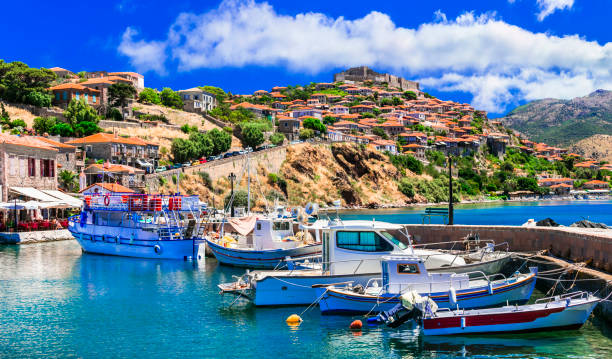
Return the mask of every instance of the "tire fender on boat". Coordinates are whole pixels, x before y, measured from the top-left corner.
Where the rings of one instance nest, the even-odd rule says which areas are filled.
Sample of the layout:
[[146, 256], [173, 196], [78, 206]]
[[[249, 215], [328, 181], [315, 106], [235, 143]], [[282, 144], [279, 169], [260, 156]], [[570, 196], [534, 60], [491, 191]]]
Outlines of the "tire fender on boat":
[[162, 247], [159, 245], [155, 245], [154, 248], [155, 253], [159, 255], [161, 255], [162, 251]]
[[494, 292], [493, 285], [490, 281], [488, 284], [488, 293], [491, 295], [493, 295]]

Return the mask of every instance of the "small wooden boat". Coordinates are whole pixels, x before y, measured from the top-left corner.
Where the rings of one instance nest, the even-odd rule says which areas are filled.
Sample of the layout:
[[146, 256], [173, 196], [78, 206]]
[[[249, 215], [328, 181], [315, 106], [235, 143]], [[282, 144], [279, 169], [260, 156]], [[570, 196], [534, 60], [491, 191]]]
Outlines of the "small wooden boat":
[[245, 238], [235, 238], [227, 235], [221, 236], [210, 234], [204, 238], [216, 258], [220, 263], [239, 267], [267, 269], [282, 268], [287, 258], [296, 259], [321, 255], [321, 244], [312, 239], [307, 232], [293, 233], [293, 221], [289, 218], [275, 218], [263, 217], [256, 220], [254, 224], [252, 243], [247, 243]]
[[539, 299], [534, 304], [518, 306], [506, 306], [499, 308], [464, 310], [445, 310], [427, 313], [423, 315], [421, 328], [424, 334], [432, 336], [445, 335], [509, 333], [575, 329], [581, 328], [601, 299], [586, 292], [575, 292], [564, 295]]

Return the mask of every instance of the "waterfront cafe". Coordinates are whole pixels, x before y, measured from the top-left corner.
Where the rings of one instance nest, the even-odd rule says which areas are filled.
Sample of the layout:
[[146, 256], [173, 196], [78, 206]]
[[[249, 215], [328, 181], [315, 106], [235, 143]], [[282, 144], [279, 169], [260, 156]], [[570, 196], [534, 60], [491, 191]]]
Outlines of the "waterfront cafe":
[[7, 202], [0, 202], [0, 232], [18, 232], [65, 229], [68, 225], [68, 217], [82, 206], [82, 200], [57, 190], [41, 190], [31, 187], [11, 187], [9, 191], [9, 197]]

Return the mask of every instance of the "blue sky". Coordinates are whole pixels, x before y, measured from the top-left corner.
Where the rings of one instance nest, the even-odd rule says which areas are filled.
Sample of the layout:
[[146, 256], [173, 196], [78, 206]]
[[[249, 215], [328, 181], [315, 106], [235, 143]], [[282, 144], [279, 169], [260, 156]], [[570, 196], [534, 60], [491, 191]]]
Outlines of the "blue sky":
[[0, 43], [0, 57], [6, 61], [19, 60], [36, 67], [62, 67], [76, 72], [82, 70], [138, 71], [144, 74], [146, 86], [157, 88], [167, 86], [177, 89], [203, 85], [213, 85], [240, 94], [279, 85], [332, 81], [332, 73], [347, 67], [361, 64], [421, 81], [423, 89], [442, 98], [471, 103], [498, 116], [526, 101], [546, 97], [568, 98], [585, 95], [598, 88], [612, 89], [612, 33], [606, 24], [612, 11], [612, 0], [380, 1], [272, 1], [264, 2], [244, 0], [212, 1], [143, 1], [129, 0], [94, 2], [65, 0], [61, 2], [36, 1], [8, 2], [2, 5], [5, 14], [19, 14], [19, 16], [4, 16], [0, 29], [5, 35]]

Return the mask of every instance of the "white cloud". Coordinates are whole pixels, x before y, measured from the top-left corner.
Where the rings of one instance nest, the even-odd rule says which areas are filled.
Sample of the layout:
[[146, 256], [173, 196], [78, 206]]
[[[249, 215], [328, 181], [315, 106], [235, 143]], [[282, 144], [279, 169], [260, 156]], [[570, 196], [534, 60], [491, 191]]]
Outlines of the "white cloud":
[[466, 91], [474, 96], [473, 102], [486, 110], [499, 112], [504, 106], [517, 100], [556, 96], [565, 98], [580, 95], [600, 87], [612, 88], [612, 43], [601, 45], [574, 35], [558, 36], [531, 32], [498, 19], [495, 14], [476, 15], [470, 11], [450, 20], [440, 11], [436, 12], [433, 22], [423, 24], [416, 28], [397, 27], [387, 14], [372, 12], [359, 19], [332, 18], [320, 13], [304, 13], [293, 16], [278, 14], [269, 4], [233, 0], [223, 2], [217, 9], [201, 14], [182, 13], [170, 28], [166, 39], [151, 41], [134, 39], [138, 35], [128, 27], [118, 51], [130, 58], [133, 64], [141, 70], [165, 71], [166, 55], [177, 63], [180, 71], [204, 68], [241, 67], [249, 65], [264, 66], [283, 66], [293, 71], [316, 73], [334, 68], [365, 65], [413, 78], [422, 78], [423, 83], [431, 88]]
[[539, 21], [543, 21], [545, 18], [553, 13], [557, 10], [569, 9], [573, 8], [574, 0], [537, 0], [537, 4], [540, 10], [540, 11], [537, 15]]
[[128, 27], [123, 34], [121, 43], [118, 48], [118, 51], [122, 54], [130, 58], [131, 64], [140, 70], [144, 72], [152, 70], [162, 74], [166, 73], [164, 64], [166, 60], [166, 43], [157, 41], [143, 41], [145, 40], [134, 41], [133, 38], [138, 35], [138, 31]]

